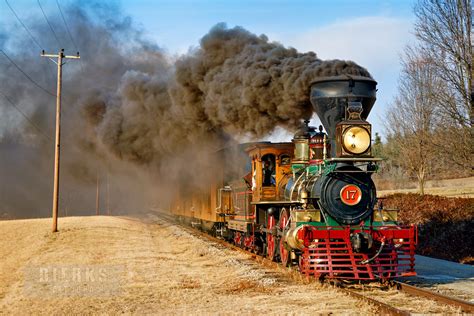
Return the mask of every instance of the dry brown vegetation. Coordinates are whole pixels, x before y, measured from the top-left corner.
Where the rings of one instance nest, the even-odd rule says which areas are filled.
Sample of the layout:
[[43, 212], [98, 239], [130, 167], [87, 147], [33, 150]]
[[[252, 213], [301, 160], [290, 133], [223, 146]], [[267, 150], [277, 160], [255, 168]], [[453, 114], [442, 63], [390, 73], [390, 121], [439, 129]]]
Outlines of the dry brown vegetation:
[[469, 262], [474, 256], [474, 240], [472, 237], [472, 227], [474, 227], [474, 198], [452, 198], [430, 195], [422, 195], [410, 193], [408, 194], [396, 194], [387, 196], [384, 202], [385, 207], [394, 208], [399, 209], [399, 220], [406, 224], [415, 224], [419, 225], [419, 238], [418, 253], [423, 255], [461, 262]]
[[[426, 194], [455, 197], [474, 198], [474, 177], [470, 177], [468, 178], [444, 179], [426, 181], [425, 188], [424, 190]], [[407, 181], [407, 179], [380, 179], [380, 177], [375, 177], [374, 181], [375, 181], [377, 189], [377, 196], [386, 196], [398, 193], [418, 193], [417, 185], [417, 181]]]
[[[147, 224], [137, 221], [105, 216], [99, 217], [72, 217], [60, 219], [59, 234], [50, 233], [50, 219], [0, 221], [1, 240], [0, 247], [0, 313], [20, 315], [39, 314], [155, 314], [166, 315], [253, 314], [313, 314], [376, 315], [373, 308], [334, 289], [312, 284], [301, 284], [293, 280], [279, 277], [275, 272], [255, 263], [246, 255], [227, 249], [222, 249], [183, 231], [178, 226], [162, 223]], [[39, 282], [33, 282], [30, 292], [24, 291], [28, 267], [47, 267], [56, 265], [67, 266], [120, 267], [113, 276], [120, 290], [112, 295], [76, 295], [67, 291], [55, 296]], [[80, 288], [84, 284], [75, 284]]]
[[[0, 259], [0, 314], [28, 315], [33, 314], [70, 314], [74, 315], [93, 314], [213, 315], [217, 314], [230, 315], [304, 315], [377, 315], [377, 310], [373, 306], [348, 296], [333, 286], [304, 282], [291, 278], [281, 271], [260, 265], [247, 255], [197, 237], [175, 225], [154, 219], [153, 223], [121, 218], [103, 217], [73, 217], [60, 219], [60, 233], [50, 234], [50, 219], [1, 221]], [[109, 283], [95, 283], [91, 280], [82, 283], [72, 282], [73, 287], [105, 291], [91, 295], [78, 295], [69, 288], [55, 295], [46, 284], [26, 273], [33, 267], [48, 267], [57, 265], [72, 267], [104, 267], [110, 270]], [[411, 312], [452, 314], [455, 309], [428, 301], [390, 292], [385, 293], [373, 292], [375, 298]], [[118, 292], [107, 292], [116, 288]], [[29, 291], [25, 284], [31, 285]]]
[[231, 282], [225, 290], [225, 293], [230, 294], [241, 294], [247, 292], [247, 293], [251, 292], [271, 294], [271, 293], [275, 293], [275, 288], [250, 280], [239, 280], [241, 281]]

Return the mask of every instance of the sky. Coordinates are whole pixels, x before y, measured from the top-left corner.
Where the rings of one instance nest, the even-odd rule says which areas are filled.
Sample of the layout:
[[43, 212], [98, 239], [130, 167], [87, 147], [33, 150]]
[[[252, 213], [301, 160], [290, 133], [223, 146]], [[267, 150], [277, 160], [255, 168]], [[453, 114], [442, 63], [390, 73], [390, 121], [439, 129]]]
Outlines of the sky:
[[[314, 0], [272, 1], [268, 0], [214, 1], [209, 0], [195, 1], [163, 1], [137, 0], [122, 2], [124, 11], [130, 14], [143, 28], [148, 36], [155, 40], [171, 53], [186, 53], [190, 47], [198, 46], [200, 38], [214, 25], [220, 22], [226, 22], [229, 27], [241, 26], [256, 34], [266, 34], [270, 39], [295, 48], [302, 52], [313, 51], [322, 59], [346, 59], [355, 61], [369, 70], [378, 84], [378, 100], [369, 117], [375, 132], [385, 136], [384, 116], [396, 93], [400, 67], [399, 57], [406, 45], [413, 41], [413, 26], [414, 18], [413, 7], [417, 1], [407, 0], [390, 1], [382, 0]], [[316, 119], [310, 122], [316, 126], [320, 122]]]
[[[304, 52], [313, 50], [321, 59], [342, 59], [353, 60], [369, 70], [378, 84], [378, 100], [368, 119], [374, 126], [374, 131], [384, 135], [384, 115], [396, 92], [400, 66], [399, 58], [406, 44], [413, 41], [412, 29], [414, 20], [413, 7], [416, 0], [360, 0], [285, 0], [234, 0], [124, 0], [116, 2], [122, 7], [123, 14], [130, 16], [135, 24], [142, 29], [146, 38], [153, 40], [170, 54], [177, 55], [186, 53], [190, 48], [198, 46], [200, 38], [208, 32], [211, 27], [220, 22], [226, 22], [228, 27], [241, 26], [255, 34], [266, 34], [271, 41], [276, 41]], [[9, 0], [10, 4], [15, 7], [20, 16], [25, 12], [39, 10], [37, 0]], [[3, 0], [0, 4], [0, 24], [15, 23], [15, 18]], [[55, 0], [41, 0], [41, 4], [50, 18], [59, 17]], [[59, 0], [62, 5], [72, 0]], [[320, 123], [316, 119], [311, 122], [316, 125]]]

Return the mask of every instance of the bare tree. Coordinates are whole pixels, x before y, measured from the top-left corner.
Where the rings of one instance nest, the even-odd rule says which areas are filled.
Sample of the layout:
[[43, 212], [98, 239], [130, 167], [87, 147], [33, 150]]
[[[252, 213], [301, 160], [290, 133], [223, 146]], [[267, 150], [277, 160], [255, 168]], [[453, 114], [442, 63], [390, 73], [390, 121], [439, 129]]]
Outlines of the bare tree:
[[470, 154], [472, 146], [472, 102], [471, 97], [473, 80], [471, 30], [472, 21], [471, 0], [420, 0], [414, 9], [417, 19], [415, 26], [415, 34], [419, 41], [423, 56], [430, 60], [437, 75], [444, 83], [444, 89], [435, 91], [438, 102], [437, 110], [442, 126], [447, 127], [435, 138], [437, 142], [437, 148], [445, 154], [451, 155], [452, 162], [465, 170], [469, 170], [472, 163]]
[[425, 58], [418, 49], [407, 47], [402, 60], [402, 71], [399, 81], [398, 92], [394, 102], [388, 112], [387, 118], [388, 134], [397, 151], [392, 153], [394, 159], [409, 175], [417, 177], [420, 194], [424, 194], [425, 181], [431, 172], [436, 151], [432, 143], [433, 134], [437, 123], [435, 113], [437, 99], [435, 92], [443, 88], [430, 59]]

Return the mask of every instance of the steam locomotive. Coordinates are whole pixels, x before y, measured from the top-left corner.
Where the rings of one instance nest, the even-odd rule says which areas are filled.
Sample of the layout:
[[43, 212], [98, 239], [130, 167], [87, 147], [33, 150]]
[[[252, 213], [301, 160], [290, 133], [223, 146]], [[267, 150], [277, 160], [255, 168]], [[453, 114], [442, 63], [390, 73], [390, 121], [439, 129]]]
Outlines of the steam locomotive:
[[[279, 143], [262, 142], [242, 144], [235, 148], [227, 148], [216, 153], [225, 166], [217, 171], [210, 186], [188, 194], [179, 193], [172, 206], [172, 211], [180, 220], [203, 229], [287, 266], [296, 264], [302, 273], [308, 277], [356, 280], [385, 280], [397, 277], [415, 275], [414, 258], [417, 235], [416, 226], [402, 226], [397, 223], [397, 210], [385, 209], [376, 196], [376, 189], [371, 177], [377, 170], [380, 159], [372, 156], [371, 139], [371, 125], [366, 120], [376, 100], [376, 81], [367, 77], [343, 75], [319, 79], [311, 84], [311, 102], [323, 125], [316, 129], [306, 121], [296, 133], [291, 142]], [[237, 173], [234, 169], [233, 157], [243, 155], [247, 166]]]

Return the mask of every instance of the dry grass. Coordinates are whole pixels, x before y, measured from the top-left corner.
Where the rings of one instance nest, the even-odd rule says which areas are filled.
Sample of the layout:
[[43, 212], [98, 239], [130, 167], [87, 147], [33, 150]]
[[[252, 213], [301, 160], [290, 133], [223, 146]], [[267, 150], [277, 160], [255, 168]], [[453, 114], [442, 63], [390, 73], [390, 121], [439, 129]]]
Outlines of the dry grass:
[[[465, 178], [441, 180], [428, 180], [425, 186], [425, 193], [427, 194], [454, 197], [474, 197], [474, 177], [468, 177], [470, 178]], [[406, 181], [402, 183], [392, 183], [386, 180], [380, 180], [376, 182], [378, 190], [377, 195], [381, 197], [398, 193], [417, 193], [419, 192], [417, 183], [412, 181]]]
[[[0, 314], [28, 315], [73, 314], [135, 314], [198, 315], [220, 314], [229, 315], [254, 315], [258, 314], [273, 315], [289, 314], [326, 315], [376, 315], [377, 311], [371, 305], [353, 298], [330, 286], [302, 282], [284, 276], [278, 271], [261, 266], [244, 254], [221, 247], [200, 239], [171, 224], [145, 224], [141, 222], [110, 217], [61, 218], [59, 234], [50, 234], [50, 220], [0, 221], [0, 257]], [[25, 281], [29, 278], [24, 269], [33, 266], [46, 267], [52, 265], [106, 267], [115, 266], [120, 268], [110, 275], [112, 281], [117, 281], [119, 291], [110, 295], [73, 295], [67, 290], [55, 296], [50, 295], [39, 281], [32, 282], [33, 297], [26, 292]], [[409, 309], [420, 313], [438, 312], [451, 313], [449, 309], [416, 301]], [[396, 296], [399, 302], [407, 304], [413, 300], [409, 296]], [[83, 282], [86, 290], [90, 282]], [[389, 293], [385, 300], [391, 301]]]
[[192, 278], [188, 278], [181, 280], [181, 281], [178, 286], [175, 287], [178, 289], [198, 289], [202, 287], [201, 282]]
[[[267, 314], [271, 315], [290, 314], [362, 314], [375, 315], [376, 311], [368, 305], [338, 292], [334, 289], [316, 287], [312, 284], [302, 284], [289, 279], [280, 279], [275, 277], [276, 272], [256, 264], [245, 255], [226, 249], [220, 249], [169, 224], [145, 224], [141, 222], [111, 217], [60, 218], [58, 235], [50, 233], [50, 220], [32, 220], [0, 221], [0, 257], [0, 314], [26, 315], [31, 314], [139, 314], [191, 315], [225, 314], [232, 315]], [[40, 282], [33, 282], [32, 291], [36, 296], [29, 295], [25, 290], [25, 281], [29, 278], [24, 269], [33, 266], [45, 267], [54, 265], [69, 266], [116, 266], [120, 268], [111, 275], [112, 280], [117, 282], [119, 291], [110, 295], [73, 295], [67, 290], [56, 296], [49, 295]], [[86, 289], [89, 284], [85, 282], [80, 289]]]
[[224, 293], [229, 294], [235, 294], [240, 295], [251, 292], [256, 293], [261, 293], [268, 294], [275, 293], [275, 289], [269, 286], [264, 285], [255, 281], [249, 280], [240, 280], [229, 283], [224, 290]]

